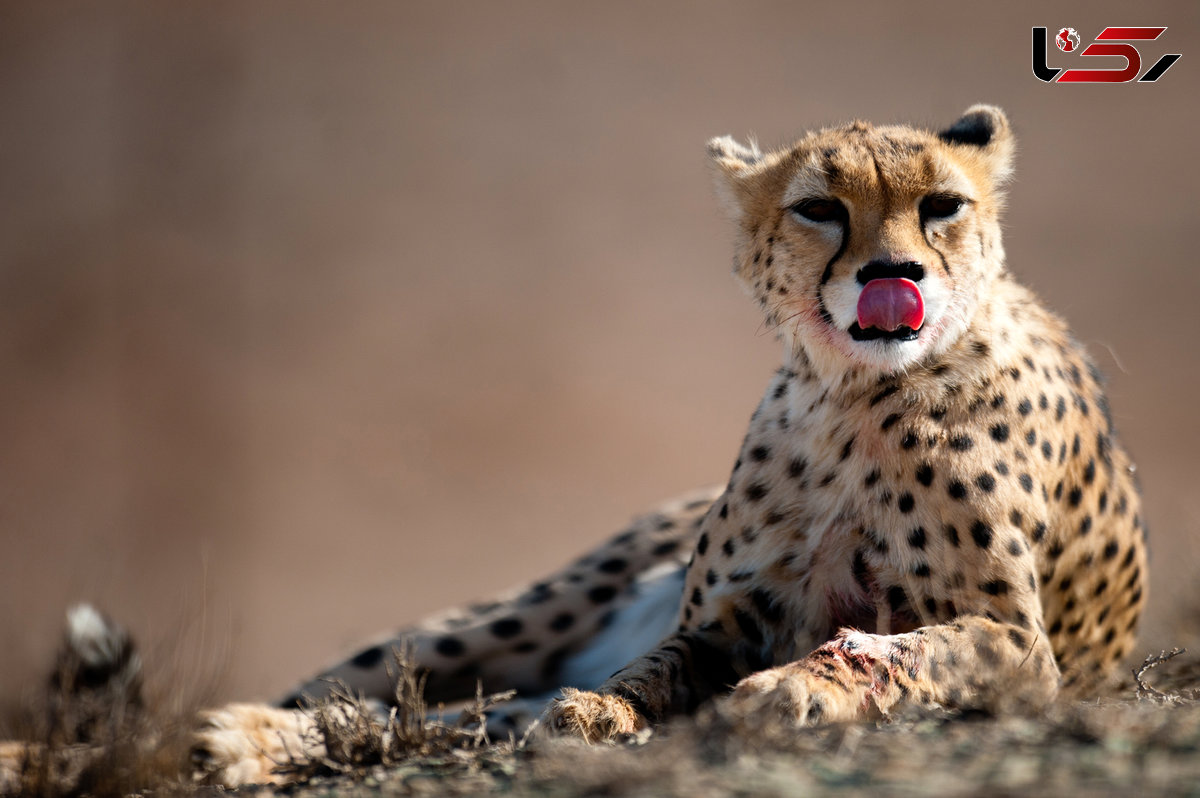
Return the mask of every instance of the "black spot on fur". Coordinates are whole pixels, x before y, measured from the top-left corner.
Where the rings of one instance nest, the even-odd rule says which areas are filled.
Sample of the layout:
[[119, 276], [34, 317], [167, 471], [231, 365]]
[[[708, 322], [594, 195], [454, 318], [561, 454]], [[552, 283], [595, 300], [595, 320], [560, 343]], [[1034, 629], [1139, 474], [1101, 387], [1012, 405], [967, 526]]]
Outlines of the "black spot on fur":
[[909, 493], [904, 493], [897, 499], [897, 507], [901, 512], [906, 514], [910, 512], [914, 509], [915, 503], [914, 497]]
[[615, 587], [607, 585], [603, 585], [592, 588], [587, 592], [587, 596], [590, 601], [596, 604], [601, 604], [612, 600], [615, 596], [617, 592]]
[[350, 664], [357, 668], [364, 669], [372, 668], [379, 664], [384, 658], [384, 649], [380, 646], [375, 646], [365, 649], [359, 653], [350, 660]]
[[886, 431], [898, 421], [902, 418], [902, 415], [898, 413], [891, 413], [883, 421], [881, 425], [881, 430]]
[[700, 556], [704, 556], [706, 554], [709, 544], [709, 540], [708, 533], [706, 532], [701, 534], [697, 542], [696, 551]]
[[855, 581], [864, 592], [869, 594], [871, 590], [870, 579], [870, 572], [866, 564], [863, 551], [859, 548], [855, 553], [852, 564], [852, 574]]
[[656, 556], [664, 556], [674, 553], [679, 547], [679, 542], [674, 540], [663, 542], [655, 546], [651, 552]]
[[561, 632], [570, 628], [575, 623], [575, 615], [565, 612], [557, 615], [550, 622], [549, 627], [552, 631]]
[[918, 482], [924, 486], [928, 487], [932, 484], [934, 477], [934, 472], [932, 466], [928, 463], [924, 463], [917, 468], [915, 476]]
[[1023, 490], [1027, 493], [1032, 493], [1033, 487], [1033, 481], [1031, 475], [1027, 473], [1023, 473], [1018, 476], [1018, 481]]
[[763, 483], [752, 483], [746, 487], [745, 494], [747, 499], [752, 502], [759, 501], [768, 494], [769, 490]]
[[435, 651], [442, 656], [451, 657], [457, 657], [465, 654], [465, 647], [461, 640], [455, 637], [447, 636], [438, 639], [435, 644]]
[[763, 633], [754, 617], [743, 609], [738, 608], [733, 611], [734, 619], [742, 635], [748, 642], [754, 645], [761, 645], [764, 641]]
[[991, 544], [993, 537], [993, 533], [992, 528], [980, 520], [978, 520], [973, 523], [971, 530], [972, 537], [977, 546], [982, 549], [987, 549]]
[[498, 620], [491, 624], [490, 630], [495, 637], [502, 639], [509, 639], [520, 634], [523, 629], [523, 624], [521, 620], [511, 617]]
[[789, 476], [793, 478], [798, 478], [803, 474], [807, 466], [806, 460], [802, 458], [795, 458], [790, 461], [789, 466]]
[[949, 445], [952, 450], [961, 452], [970, 450], [974, 444], [973, 440], [970, 436], [964, 435], [959, 435], [949, 439]]
[[1010, 434], [1010, 430], [1008, 425], [1004, 423], [997, 423], [992, 426], [989, 431], [992, 438], [998, 442], [1002, 443], [1007, 441]]
[[980, 589], [984, 592], [990, 595], [1003, 595], [1008, 593], [1010, 588], [1009, 584], [1005, 580], [997, 579], [981, 584]]
[[899, 385], [893, 384], [876, 394], [870, 401], [870, 406], [874, 406], [895, 393], [899, 390]]
[[540, 670], [540, 674], [543, 680], [547, 682], [554, 682], [561, 670], [562, 666], [570, 652], [570, 647], [562, 647], [550, 653], [543, 662]]
[[756, 589], [749, 594], [755, 608], [764, 620], [774, 624], [782, 620], [783, 616], [783, 608], [772, 594], [762, 589]]
[[984, 493], [991, 493], [995, 488], [995, 479], [990, 472], [984, 472], [976, 477], [975, 483]]
[[964, 483], [957, 480], [953, 480], [948, 485], [948, 494], [953, 498], [957, 500], [963, 500], [967, 495], [967, 489]]
[[922, 527], [918, 526], [910, 532], [908, 540], [909, 544], [914, 548], [919, 550], [923, 550], [927, 543], [926, 530]]
[[628, 566], [628, 562], [621, 558], [610, 558], [600, 563], [598, 567], [599, 571], [612, 574], [619, 573], [625, 570]]
[[770, 448], [764, 445], [760, 445], [753, 448], [750, 452], [751, 459], [757, 462], [762, 462], [766, 460], [770, 457]]
[[902, 447], [907, 450], [915, 447], [919, 441], [918, 437], [915, 432], [910, 430], [905, 435], [900, 442]]

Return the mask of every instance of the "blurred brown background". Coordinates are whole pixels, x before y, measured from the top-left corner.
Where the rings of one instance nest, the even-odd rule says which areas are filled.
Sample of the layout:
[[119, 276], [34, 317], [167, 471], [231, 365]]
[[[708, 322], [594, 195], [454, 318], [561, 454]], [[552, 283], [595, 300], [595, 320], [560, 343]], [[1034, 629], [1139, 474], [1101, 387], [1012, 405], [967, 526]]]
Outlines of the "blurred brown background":
[[[1021, 139], [1007, 228], [1011, 267], [1069, 319], [1109, 375], [1118, 423], [1139, 464], [1154, 541], [1154, 592], [1146, 649], [1170, 643], [1172, 608], [1195, 597], [1200, 528], [1199, 283], [1197, 260], [1198, 3], [1007, 4], [1004, 11], [959, 4], [787, 3], [5, 3], [0, 11], [0, 695], [11, 699], [46, 668], [66, 605], [90, 598], [135, 629], [154, 658], [228, 665], [221, 697], [269, 697], [334, 658], [360, 638], [542, 573], [615, 530], [635, 511], [693, 486], [724, 481], [749, 415], [780, 353], [728, 275], [728, 232], [712, 198], [702, 145], [711, 134], [757, 134], [765, 144], [782, 143], [811, 126], [857, 118], [943, 125], [976, 100], [1005, 106]], [[1185, 55], [1156, 85], [1045, 85], [1030, 74], [1030, 27], [1076, 26], [1087, 42], [1106, 25], [1170, 25], [1162, 41], [1141, 45], [1147, 63], [1168, 51]], [[1052, 46], [1051, 64], [1070, 66]]]

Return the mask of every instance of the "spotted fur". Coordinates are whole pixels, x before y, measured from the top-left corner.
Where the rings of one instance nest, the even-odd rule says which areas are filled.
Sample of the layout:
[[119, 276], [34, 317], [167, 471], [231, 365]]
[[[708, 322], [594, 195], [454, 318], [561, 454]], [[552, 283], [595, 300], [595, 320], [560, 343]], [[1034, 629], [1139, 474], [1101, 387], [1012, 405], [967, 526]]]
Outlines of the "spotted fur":
[[[784, 365], [770, 380], [724, 489], [663, 508], [553, 577], [500, 599], [408, 629], [434, 702], [512, 686], [529, 698], [569, 686], [546, 714], [549, 727], [593, 741], [635, 732], [719, 697], [734, 714], [774, 713], [797, 725], [870, 717], [911, 703], [989, 709], [1096, 691], [1130, 650], [1145, 597], [1146, 553], [1132, 465], [1115, 438], [1100, 375], [1064, 325], [1006, 271], [999, 221], [1014, 149], [1010, 125], [999, 109], [977, 105], [941, 133], [861, 123], [814, 132], [789, 148], [767, 153], [722, 137], [708, 146], [735, 232], [735, 273], [784, 343]], [[926, 311], [921, 329], [908, 336], [868, 336], [857, 330], [856, 303], [866, 281], [891, 274], [919, 283]], [[260, 716], [243, 708], [224, 714], [197, 738], [197, 762], [213, 782], [274, 777], [241, 761], [253, 757]], [[389, 698], [388, 638], [325, 673], [377, 698]], [[319, 696], [326, 684], [316, 679], [300, 692]]]
[[[998, 223], [1014, 147], [1009, 124], [999, 109], [977, 105], [941, 134], [861, 123], [814, 133], [784, 151], [750, 157], [724, 138], [711, 144], [721, 190], [736, 225], [736, 273], [785, 342], [785, 361], [756, 411], [726, 489], [703, 520], [690, 562], [676, 631], [654, 649], [621, 669], [592, 695], [573, 694], [550, 707], [551, 725], [592, 739], [634, 730], [731, 691], [726, 707], [744, 714], [773, 709], [797, 724], [860, 718], [908, 703], [993, 708], [1094, 691], [1130, 650], [1145, 597], [1145, 546], [1132, 465], [1116, 441], [1099, 373], [1062, 323], [1006, 271]], [[864, 274], [890, 271], [917, 276], [928, 312], [916, 340], [858, 340], [851, 332]], [[804, 216], [812, 201], [827, 203], [816, 222]], [[614, 714], [612, 696], [626, 703]]]

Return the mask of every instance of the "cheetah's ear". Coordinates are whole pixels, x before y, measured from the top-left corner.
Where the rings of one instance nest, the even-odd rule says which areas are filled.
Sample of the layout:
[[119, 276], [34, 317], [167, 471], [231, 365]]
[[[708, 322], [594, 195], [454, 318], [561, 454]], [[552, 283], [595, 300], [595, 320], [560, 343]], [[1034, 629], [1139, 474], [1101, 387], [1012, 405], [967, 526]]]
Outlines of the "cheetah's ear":
[[729, 136], [712, 138], [707, 145], [708, 152], [716, 169], [716, 188], [719, 200], [730, 217], [736, 221], [741, 219], [745, 214], [745, 205], [749, 195], [748, 179], [758, 172], [763, 162], [763, 156], [754, 140], [745, 146]]
[[1015, 143], [1011, 128], [1004, 112], [996, 106], [978, 104], [968, 108], [964, 114], [948, 128], [938, 133], [938, 137], [947, 144], [975, 150], [985, 159], [995, 180], [1003, 181], [1011, 175]]

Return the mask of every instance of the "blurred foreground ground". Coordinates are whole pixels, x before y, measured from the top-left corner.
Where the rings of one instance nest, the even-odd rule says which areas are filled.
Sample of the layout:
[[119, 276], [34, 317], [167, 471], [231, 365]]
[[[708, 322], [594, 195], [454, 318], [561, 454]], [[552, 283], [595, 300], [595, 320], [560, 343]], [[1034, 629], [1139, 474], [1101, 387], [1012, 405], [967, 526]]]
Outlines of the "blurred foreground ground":
[[[1155, 550], [1146, 651], [1174, 643], [1173, 606], [1193, 597], [1200, 542], [1199, 283], [1195, 244], [1200, 4], [1089, 3], [1046, 10], [872, 3], [810, 8], [801, 3], [507, 4], [354, 3], [56, 4], [21, 2], [0, 6], [0, 636], [0, 700], [10, 700], [41, 678], [68, 603], [94, 599], [144, 640], [150, 669], [204, 682], [217, 698], [274, 696], [363, 637], [547, 571], [619, 527], [634, 511], [697, 485], [723, 482], [778, 350], [728, 276], [729, 237], [710, 192], [702, 145], [713, 134], [757, 135], [770, 146], [813, 126], [856, 117], [944, 125], [977, 100], [1005, 107], [1021, 144], [1005, 241], [1012, 269], [1068, 318], [1108, 375], [1118, 427], [1138, 463]], [[1047, 86], [1029, 74], [1030, 27], [1072, 25], [1088, 36], [1113, 23], [1171, 26], [1145, 53], [1182, 52], [1185, 57], [1156, 84]]]

